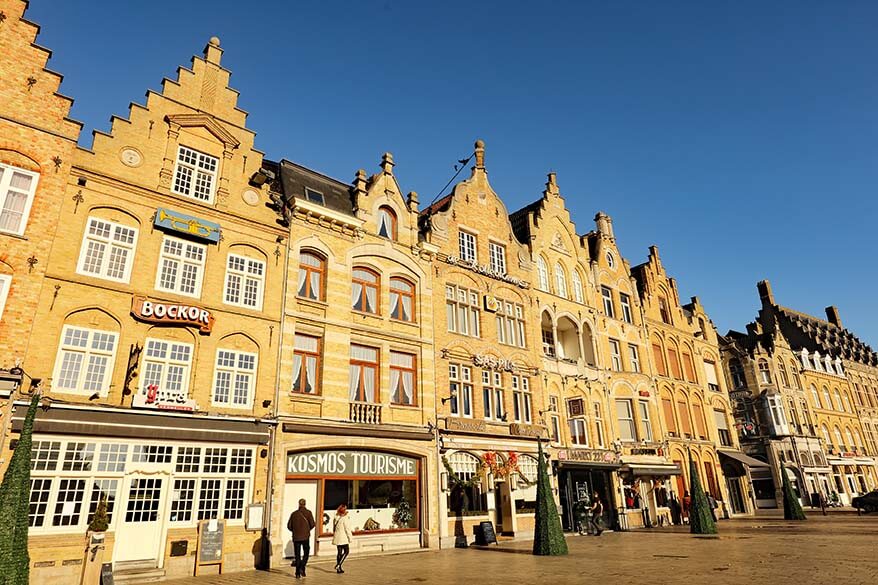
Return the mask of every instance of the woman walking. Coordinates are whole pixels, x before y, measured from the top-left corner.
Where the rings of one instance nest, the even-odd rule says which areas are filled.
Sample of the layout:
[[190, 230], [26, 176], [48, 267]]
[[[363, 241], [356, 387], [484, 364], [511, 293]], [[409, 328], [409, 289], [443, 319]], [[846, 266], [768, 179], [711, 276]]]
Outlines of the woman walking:
[[343, 504], [338, 507], [333, 524], [333, 533], [332, 544], [337, 546], [337, 557], [336, 570], [339, 574], [344, 573], [342, 566], [349, 553], [350, 544], [352, 540], [353, 536], [346, 504]]

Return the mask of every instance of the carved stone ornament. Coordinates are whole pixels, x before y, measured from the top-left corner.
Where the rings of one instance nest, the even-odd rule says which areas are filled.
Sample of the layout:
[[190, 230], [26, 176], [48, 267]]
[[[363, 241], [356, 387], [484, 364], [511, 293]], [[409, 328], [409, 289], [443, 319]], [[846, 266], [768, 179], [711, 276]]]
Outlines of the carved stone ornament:
[[256, 206], [259, 202], [259, 193], [252, 189], [247, 189], [242, 194], [242, 198], [245, 203], [251, 206]]
[[122, 163], [130, 167], [139, 167], [143, 161], [143, 156], [138, 149], [129, 146], [122, 149], [119, 156]]

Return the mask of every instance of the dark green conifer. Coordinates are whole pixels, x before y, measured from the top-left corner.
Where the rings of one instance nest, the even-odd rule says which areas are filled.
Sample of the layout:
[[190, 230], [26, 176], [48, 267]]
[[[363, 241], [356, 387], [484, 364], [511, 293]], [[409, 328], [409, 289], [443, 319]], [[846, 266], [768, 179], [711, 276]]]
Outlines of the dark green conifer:
[[690, 508], [690, 533], [695, 534], [717, 534], [717, 528], [712, 515], [709, 501], [701, 485], [697, 469], [690, 456], [691, 503]]
[[564, 536], [557, 507], [552, 492], [550, 480], [547, 469], [547, 465], [540, 441], [538, 449], [538, 471], [533, 550], [533, 555], [566, 555], [568, 551], [566, 540]]
[[788, 477], [786, 467], [781, 467], [782, 483], [782, 489], [784, 513], [784, 519], [789, 520], [806, 520], [806, 517], [798, 499], [795, 495]]

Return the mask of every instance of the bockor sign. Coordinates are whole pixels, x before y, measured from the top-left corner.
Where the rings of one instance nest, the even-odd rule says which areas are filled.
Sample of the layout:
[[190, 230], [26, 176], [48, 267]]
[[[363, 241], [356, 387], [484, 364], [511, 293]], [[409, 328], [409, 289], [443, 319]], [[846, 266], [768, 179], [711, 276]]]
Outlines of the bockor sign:
[[173, 324], [177, 323], [199, 327], [200, 331], [204, 333], [210, 333], [215, 319], [210, 311], [196, 306], [167, 303], [153, 301], [141, 296], [135, 296], [132, 300], [132, 307], [131, 312], [134, 317], [144, 321], [163, 324]]

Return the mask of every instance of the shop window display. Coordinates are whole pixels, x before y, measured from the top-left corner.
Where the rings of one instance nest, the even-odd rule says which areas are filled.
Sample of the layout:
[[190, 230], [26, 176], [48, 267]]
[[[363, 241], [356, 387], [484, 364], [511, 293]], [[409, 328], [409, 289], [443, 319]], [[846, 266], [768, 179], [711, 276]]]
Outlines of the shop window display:
[[361, 532], [418, 530], [418, 517], [417, 506], [418, 496], [417, 481], [413, 479], [381, 479], [326, 479], [324, 483], [323, 517], [322, 534], [332, 534], [332, 516], [331, 512], [343, 504], [347, 505], [354, 531]]

